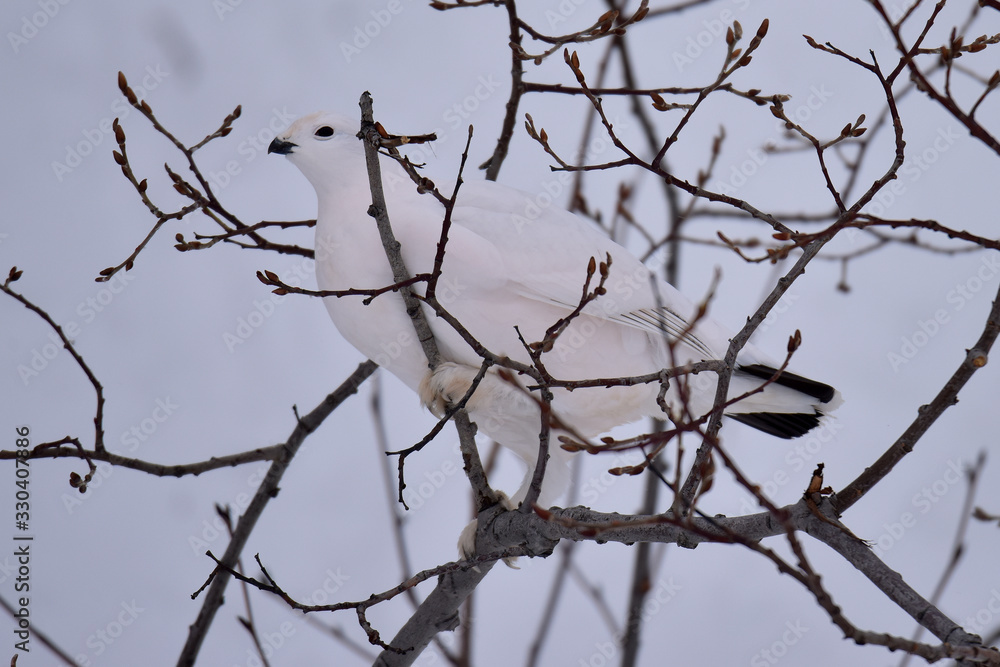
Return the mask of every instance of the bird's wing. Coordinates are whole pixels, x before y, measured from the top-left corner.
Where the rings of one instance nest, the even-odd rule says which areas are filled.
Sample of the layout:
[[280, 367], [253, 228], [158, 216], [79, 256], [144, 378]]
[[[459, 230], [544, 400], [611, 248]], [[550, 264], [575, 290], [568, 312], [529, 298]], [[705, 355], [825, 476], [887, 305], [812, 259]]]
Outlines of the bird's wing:
[[[706, 359], [716, 358], [729, 342], [722, 328], [703, 318], [693, 328], [689, 324], [698, 310], [686, 297], [664, 281], [653, 278], [650, 270], [629, 251], [608, 238], [587, 221], [552, 204], [551, 198], [532, 195], [494, 183], [482, 181], [464, 183], [453, 213], [453, 221], [491, 242], [503, 257], [509, 283], [521, 296], [554, 304], [571, 311], [580, 303], [590, 257], [602, 262], [609, 254], [612, 259], [606, 293], [586, 307], [587, 314], [673, 340], [681, 339]], [[598, 279], [596, 275], [591, 281], [590, 290], [597, 286]]]

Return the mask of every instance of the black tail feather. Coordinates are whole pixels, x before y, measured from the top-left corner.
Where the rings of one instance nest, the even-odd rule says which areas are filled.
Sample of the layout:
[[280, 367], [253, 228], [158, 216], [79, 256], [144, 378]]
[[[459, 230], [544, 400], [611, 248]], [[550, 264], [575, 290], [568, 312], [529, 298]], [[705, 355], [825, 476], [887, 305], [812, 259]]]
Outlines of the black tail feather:
[[729, 417], [768, 434], [784, 439], [790, 439], [802, 436], [819, 424], [822, 415], [818, 413], [760, 413], [726, 413]]
[[[826, 403], [832, 400], [836, 393], [835, 389], [829, 385], [809, 379], [799, 375], [785, 371], [775, 380], [775, 384], [781, 385], [815, 398], [822, 403]], [[774, 376], [778, 369], [762, 364], [741, 365], [736, 371], [766, 380]], [[756, 427], [768, 432], [765, 428]]]

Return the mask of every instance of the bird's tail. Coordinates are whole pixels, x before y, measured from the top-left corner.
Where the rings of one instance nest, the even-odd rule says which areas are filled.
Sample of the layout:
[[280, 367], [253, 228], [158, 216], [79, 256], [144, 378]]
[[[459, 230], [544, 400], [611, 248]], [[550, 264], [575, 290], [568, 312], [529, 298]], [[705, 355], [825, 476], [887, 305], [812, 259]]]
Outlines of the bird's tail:
[[[832, 386], [785, 371], [760, 393], [734, 404], [726, 414], [733, 419], [771, 435], [786, 439], [800, 437], [819, 425], [822, 416], [837, 408], [842, 402], [841, 396]], [[770, 380], [778, 370], [762, 363], [739, 366], [734, 375], [734, 389], [761, 380]]]

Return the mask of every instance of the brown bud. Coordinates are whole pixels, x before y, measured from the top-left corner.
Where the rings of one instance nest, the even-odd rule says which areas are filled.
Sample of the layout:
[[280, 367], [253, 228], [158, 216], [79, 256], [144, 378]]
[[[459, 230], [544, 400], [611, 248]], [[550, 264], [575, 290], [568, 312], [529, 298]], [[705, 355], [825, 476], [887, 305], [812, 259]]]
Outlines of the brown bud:
[[769, 19], [765, 18], [762, 22], [757, 31], [756, 36], [759, 39], [763, 39], [766, 35], [768, 31], [769, 25]]
[[798, 349], [801, 344], [802, 340], [801, 332], [797, 329], [793, 335], [789, 337], [788, 348], [787, 346], [788, 352], [793, 352]]

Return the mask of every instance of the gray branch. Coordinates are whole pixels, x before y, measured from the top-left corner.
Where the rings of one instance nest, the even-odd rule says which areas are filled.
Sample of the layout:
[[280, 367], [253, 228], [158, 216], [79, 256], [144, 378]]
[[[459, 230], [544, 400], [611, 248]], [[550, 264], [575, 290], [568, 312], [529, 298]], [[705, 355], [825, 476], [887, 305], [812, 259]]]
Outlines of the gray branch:
[[269, 501], [277, 495], [279, 489], [278, 485], [287, 467], [307, 437], [345, 400], [358, 391], [358, 387], [378, 368], [374, 361], [365, 361], [333, 392], [319, 405], [297, 423], [287, 442], [283, 446], [285, 454], [272, 463], [245, 512], [240, 518], [226, 551], [220, 561], [221, 565], [214, 570], [212, 582], [195, 622], [190, 626], [188, 638], [177, 662], [177, 667], [192, 667], [216, 613], [223, 603], [223, 595], [231, 576], [229, 571], [236, 567], [238, 559], [256, 523]]
[[[374, 664], [385, 667], [411, 664], [439, 631], [446, 629], [452, 630], [458, 626], [458, 609], [491, 569], [493, 564], [484, 564], [475, 569], [442, 575], [437, 586], [393, 639], [389, 646], [406, 652], [383, 651]], [[362, 126], [359, 135], [364, 141], [372, 203], [369, 213], [376, 219], [385, 251], [396, 283], [408, 281], [410, 275], [400, 252], [401, 248], [392, 231], [382, 186], [378, 152], [379, 136], [374, 124], [371, 95], [366, 92], [361, 96]], [[482, 529], [486, 506], [491, 505], [497, 512], [496, 497], [488, 485], [475, 443], [475, 428], [463, 409], [453, 416], [459, 436], [465, 471], [475, 491], [480, 507], [480, 530]], [[425, 315], [411, 289], [408, 285], [400, 290], [409, 315], [429, 363], [429, 370], [435, 368], [440, 361], [440, 354]], [[477, 550], [482, 551], [482, 547], [477, 543]]]

